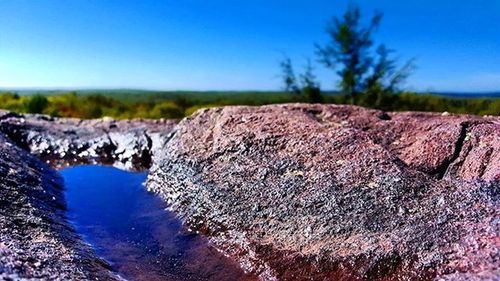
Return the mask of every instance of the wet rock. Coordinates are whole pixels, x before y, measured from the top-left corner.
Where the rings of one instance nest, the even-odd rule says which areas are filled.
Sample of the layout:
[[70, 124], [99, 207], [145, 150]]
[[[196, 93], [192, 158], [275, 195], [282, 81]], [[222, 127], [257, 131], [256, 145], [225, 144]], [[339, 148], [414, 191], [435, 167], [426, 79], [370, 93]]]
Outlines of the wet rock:
[[110, 280], [119, 279], [111, 273], [108, 265], [97, 257], [93, 250], [77, 236], [65, 217], [65, 205], [62, 182], [54, 168], [83, 163], [111, 164], [128, 170], [141, 170], [149, 168], [153, 153], [161, 147], [175, 121], [157, 120], [140, 120], [118, 121], [110, 119], [86, 120], [54, 118], [42, 115], [22, 115], [0, 111], [0, 280], [21, 280], [25, 278], [29, 280]]
[[77, 164], [96, 163], [107, 164], [131, 170], [142, 170], [150, 168], [152, 155], [164, 142], [176, 121], [168, 120], [115, 120], [108, 118], [89, 120], [54, 118], [42, 115], [4, 115], [0, 120], [0, 132], [2, 132], [19, 146], [27, 150], [52, 166], [59, 167]]
[[109, 271], [108, 264], [97, 258], [88, 245], [83, 244], [65, 220], [65, 205], [61, 180], [55, 171], [18, 147], [0, 134], [0, 280], [110, 280], [117, 279]]
[[156, 157], [148, 181], [148, 188], [161, 195], [192, 229], [206, 234], [226, 253], [238, 259], [247, 270], [258, 274], [265, 280], [404, 280], [458, 279], [467, 280], [500, 278], [498, 269], [500, 254], [498, 189], [500, 185], [499, 155], [500, 135], [500, 118], [426, 113], [390, 113], [349, 106], [319, 105], [302, 105], [298, 104], [257, 107], [230, 107], [198, 111], [194, 116], [184, 119], [175, 127], [173, 136]]

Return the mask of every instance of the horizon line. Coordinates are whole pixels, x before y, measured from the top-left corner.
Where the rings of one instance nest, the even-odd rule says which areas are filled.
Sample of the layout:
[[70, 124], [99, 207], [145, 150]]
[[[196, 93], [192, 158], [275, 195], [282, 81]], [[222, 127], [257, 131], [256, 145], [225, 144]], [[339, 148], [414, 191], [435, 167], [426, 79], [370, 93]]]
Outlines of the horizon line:
[[[165, 89], [132, 87], [0, 87], [0, 91], [52, 91], [56, 92], [61, 91], [132, 91], [155, 92], [230, 92], [274, 92], [276, 93], [285, 92], [284, 90], [270, 89]], [[428, 93], [433, 94], [445, 93], [452, 94], [500, 94], [500, 89], [496, 90], [476, 90], [478, 91], [462, 90], [404, 90], [400, 92]], [[340, 92], [339, 90], [333, 89], [326, 89], [321, 92]]]

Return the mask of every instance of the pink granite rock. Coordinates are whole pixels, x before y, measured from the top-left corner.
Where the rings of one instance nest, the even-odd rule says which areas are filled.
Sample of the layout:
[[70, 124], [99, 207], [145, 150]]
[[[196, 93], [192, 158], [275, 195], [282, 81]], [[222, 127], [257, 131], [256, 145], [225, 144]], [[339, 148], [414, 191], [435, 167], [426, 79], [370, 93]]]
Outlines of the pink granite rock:
[[500, 121], [499, 117], [451, 116], [429, 113], [390, 113], [349, 106], [288, 104], [259, 107], [230, 107], [200, 111], [179, 123], [172, 138], [158, 156], [147, 183], [150, 189], [160, 194], [192, 229], [206, 234], [224, 251], [235, 258], [249, 271], [259, 274], [265, 280], [407, 280], [499, 278], [499, 213], [498, 196]]

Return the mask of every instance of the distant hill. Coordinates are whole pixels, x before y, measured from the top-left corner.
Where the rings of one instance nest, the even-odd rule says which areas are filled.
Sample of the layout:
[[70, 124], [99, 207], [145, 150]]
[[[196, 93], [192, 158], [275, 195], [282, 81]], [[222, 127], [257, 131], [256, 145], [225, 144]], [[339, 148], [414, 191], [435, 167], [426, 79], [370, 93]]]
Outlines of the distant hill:
[[447, 97], [460, 98], [500, 98], [500, 92], [461, 92], [463, 93], [457, 92], [431, 92], [428, 94]]
[[[311, 101], [307, 95], [275, 91], [161, 91], [126, 89], [104, 90], [95, 89], [70, 91], [66, 89], [56, 90], [17, 89], [2, 93], [0, 89], [0, 108], [16, 112], [46, 113], [53, 116], [87, 118], [96, 118], [107, 116], [124, 119], [135, 118], [181, 118], [189, 115], [201, 108], [232, 105], [251, 105], [255, 106], [271, 104], [288, 103], [307, 103]], [[357, 105], [375, 108], [387, 111], [425, 111], [459, 113], [482, 115], [500, 115], [500, 92], [478, 93], [463, 93], [445, 92], [423, 93], [404, 92], [400, 94], [390, 95], [383, 94], [374, 100], [372, 95], [361, 95], [356, 102]], [[334, 91], [323, 91], [322, 96], [322, 103], [339, 104], [350, 103], [350, 100]]]

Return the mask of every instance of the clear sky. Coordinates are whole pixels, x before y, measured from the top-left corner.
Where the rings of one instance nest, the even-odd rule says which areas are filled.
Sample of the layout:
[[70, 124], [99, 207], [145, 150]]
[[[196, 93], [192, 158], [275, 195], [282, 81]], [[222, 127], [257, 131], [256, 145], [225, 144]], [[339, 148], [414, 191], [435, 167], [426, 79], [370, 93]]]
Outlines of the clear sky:
[[[101, 0], [0, 0], [0, 87], [91, 88], [118, 88], [220, 90], [246, 89], [271, 90], [280, 88], [278, 61], [283, 51], [292, 58], [297, 68], [302, 66], [306, 57], [314, 58], [314, 43], [326, 42], [325, 25], [332, 16], [342, 14], [349, 1], [291, 0]], [[458, 91], [500, 91], [500, 0], [479, 0], [469, 1], [447, 0], [361, 0], [357, 2], [368, 19], [376, 9], [384, 13], [382, 24], [374, 39], [397, 51], [402, 60], [415, 57], [418, 68], [406, 85], [412, 90]], [[323, 88], [333, 89], [335, 85], [334, 74], [318, 65], [317, 71]]]

